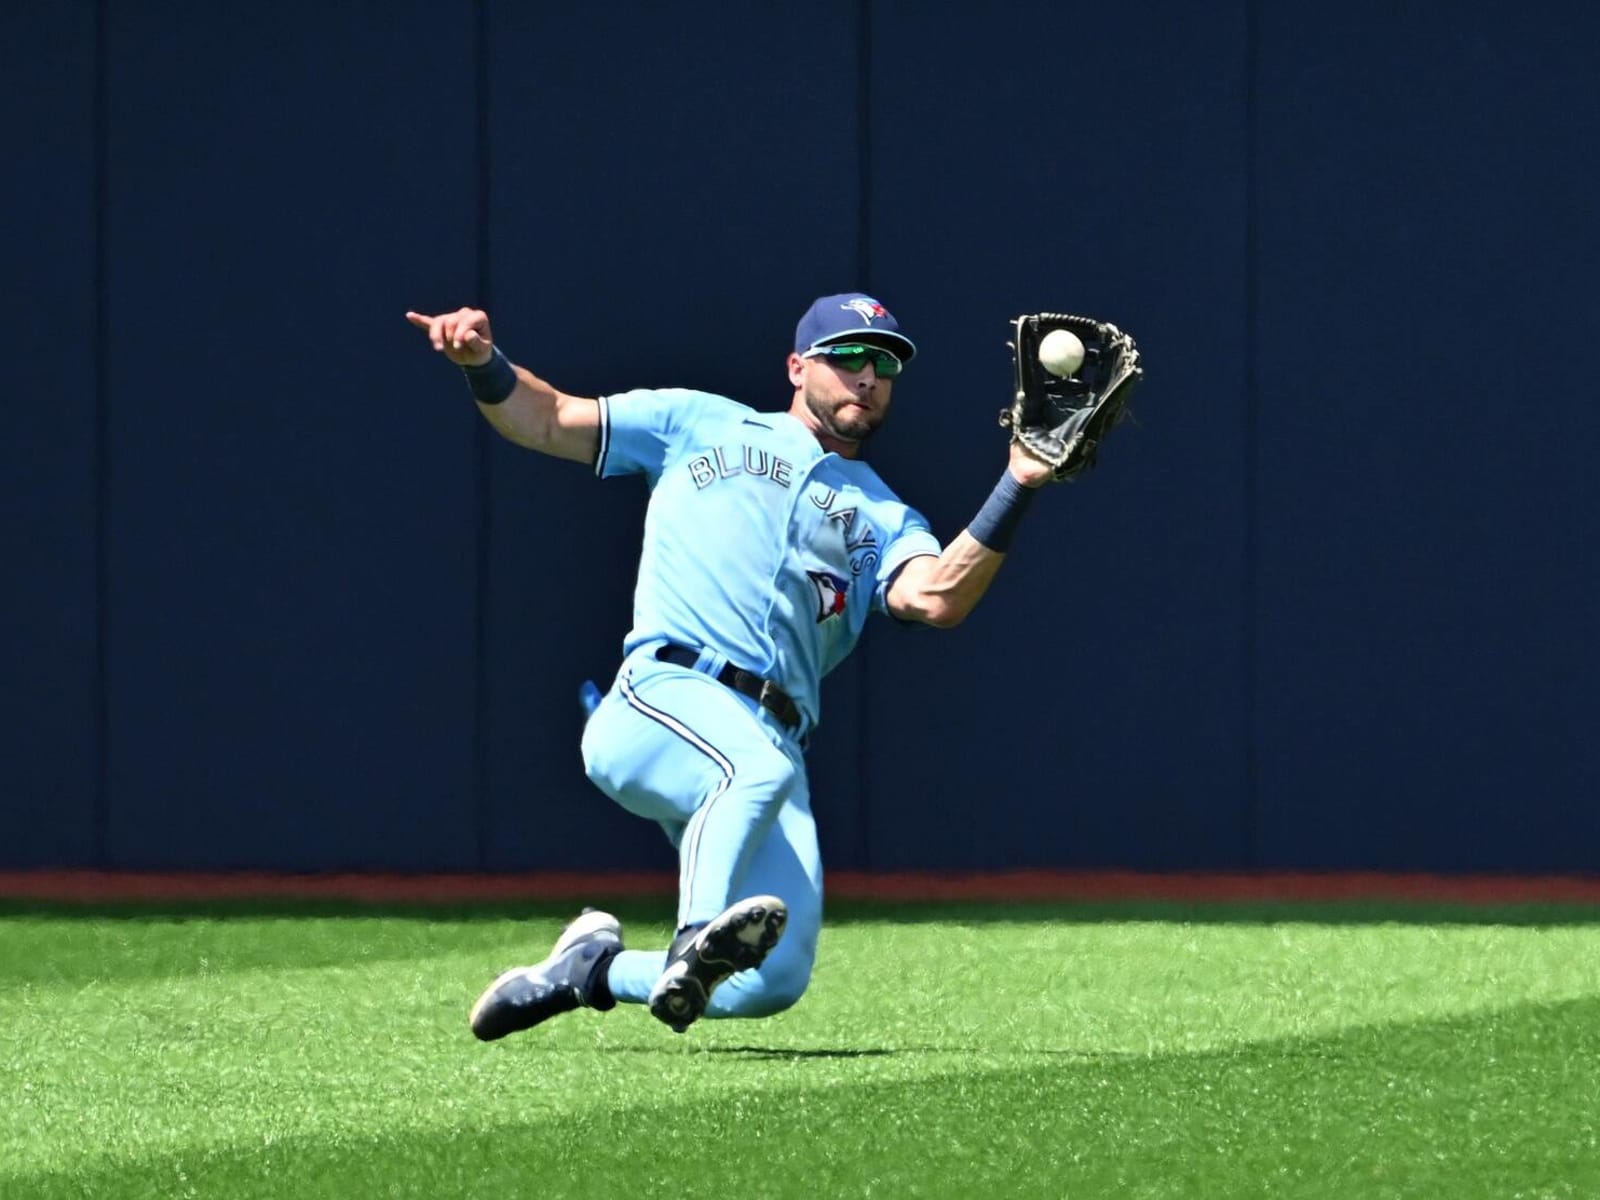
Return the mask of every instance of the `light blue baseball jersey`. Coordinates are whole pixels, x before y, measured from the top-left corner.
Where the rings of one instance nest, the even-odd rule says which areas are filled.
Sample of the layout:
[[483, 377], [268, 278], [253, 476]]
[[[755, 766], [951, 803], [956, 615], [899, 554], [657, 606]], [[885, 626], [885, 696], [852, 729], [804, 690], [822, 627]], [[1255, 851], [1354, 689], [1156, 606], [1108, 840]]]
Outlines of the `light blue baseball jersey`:
[[885, 593], [897, 570], [912, 557], [941, 553], [924, 517], [901, 502], [867, 464], [826, 452], [803, 423], [787, 413], [760, 412], [728, 398], [688, 389], [643, 389], [600, 398], [600, 444], [594, 470], [600, 478], [642, 472], [652, 490], [626, 653], [651, 642], [668, 641], [720, 651], [734, 664], [770, 678], [789, 693], [812, 728], [818, 722], [820, 680], [852, 650], [871, 610], [885, 611]]

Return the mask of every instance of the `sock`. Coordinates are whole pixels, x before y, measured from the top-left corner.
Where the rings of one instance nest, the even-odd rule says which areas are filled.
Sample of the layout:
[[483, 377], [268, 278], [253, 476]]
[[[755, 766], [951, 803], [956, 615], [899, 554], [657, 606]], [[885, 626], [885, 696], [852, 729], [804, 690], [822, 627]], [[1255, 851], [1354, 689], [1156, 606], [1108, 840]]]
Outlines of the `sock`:
[[599, 959], [592, 970], [585, 989], [587, 1006], [598, 1011], [608, 1011], [616, 1006], [616, 1001], [609, 987], [609, 968], [616, 955], [608, 953]]

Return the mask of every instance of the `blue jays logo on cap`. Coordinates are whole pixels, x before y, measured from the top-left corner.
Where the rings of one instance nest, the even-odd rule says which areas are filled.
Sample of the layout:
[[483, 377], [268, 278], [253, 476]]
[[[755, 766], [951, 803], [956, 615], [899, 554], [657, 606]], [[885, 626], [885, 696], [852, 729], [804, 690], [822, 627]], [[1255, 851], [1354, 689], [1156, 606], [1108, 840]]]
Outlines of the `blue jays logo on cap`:
[[898, 322], [881, 302], [863, 293], [845, 293], [818, 298], [801, 318], [796, 330], [795, 351], [801, 355], [819, 346], [842, 343], [857, 343], [875, 346], [887, 350], [903, 363], [909, 362], [916, 352], [915, 344], [899, 328]]
[[858, 313], [869, 326], [874, 319], [887, 318], [889, 314], [886, 309], [881, 303], [866, 297], [860, 297], [846, 302], [840, 306]]

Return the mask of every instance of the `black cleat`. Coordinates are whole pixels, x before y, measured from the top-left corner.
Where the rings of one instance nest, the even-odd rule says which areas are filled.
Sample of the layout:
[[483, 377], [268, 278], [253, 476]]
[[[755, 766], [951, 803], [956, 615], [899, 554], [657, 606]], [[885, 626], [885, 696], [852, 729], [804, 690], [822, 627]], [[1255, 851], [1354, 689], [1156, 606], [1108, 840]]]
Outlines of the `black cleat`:
[[564, 929], [548, 957], [536, 965], [510, 969], [495, 979], [473, 1006], [470, 1017], [471, 1030], [480, 1040], [490, 1041], [539, 1024], [555, 1015], [586, 1006], [605, 1011], [616, 1004], [607, 991], [597, 996], [595, 985], [605, 964], [623, 948], [620, 924], [612, 914], [587, 909]]
[[739, 901], [705, 925], [681, 932], [669, 951], [666, 967], [651, 991], [648, 1001], [651, 1014], [680, 1034], [706, 1011], [713, 990], [736, 972], [758, 968], [782, 936], [788, 914], [784, 902], [774, 896], [759, 896]]

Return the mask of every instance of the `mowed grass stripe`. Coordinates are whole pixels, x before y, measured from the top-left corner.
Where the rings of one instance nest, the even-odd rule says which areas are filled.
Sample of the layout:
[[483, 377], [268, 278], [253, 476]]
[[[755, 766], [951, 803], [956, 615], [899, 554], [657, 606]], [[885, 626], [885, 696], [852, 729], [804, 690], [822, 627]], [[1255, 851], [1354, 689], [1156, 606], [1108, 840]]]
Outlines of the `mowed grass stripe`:
[[179, 1154], [87, 1172], [10, 1177], [6, 1196], [55, 1197], [487, 1197], [507, 1194], [672, 1196], [701, 1191], [756, 1197], [856, 1196], [1401, 1197], [1590, 1196], [1600, 1184], [1589, 1064], [1600, 1049], [1600, 1001], [1586, 1000], [1320, 1038], [1240, 1047], [1221, 1052], [1049, 1063], [825, 1090], [777, 1086], [742, 1094], [660, 1095], [653, 1100], [483, 1126], [469, 1120], [447, 1130], [356, 1138], [264, 1139], [257, 1145]]

